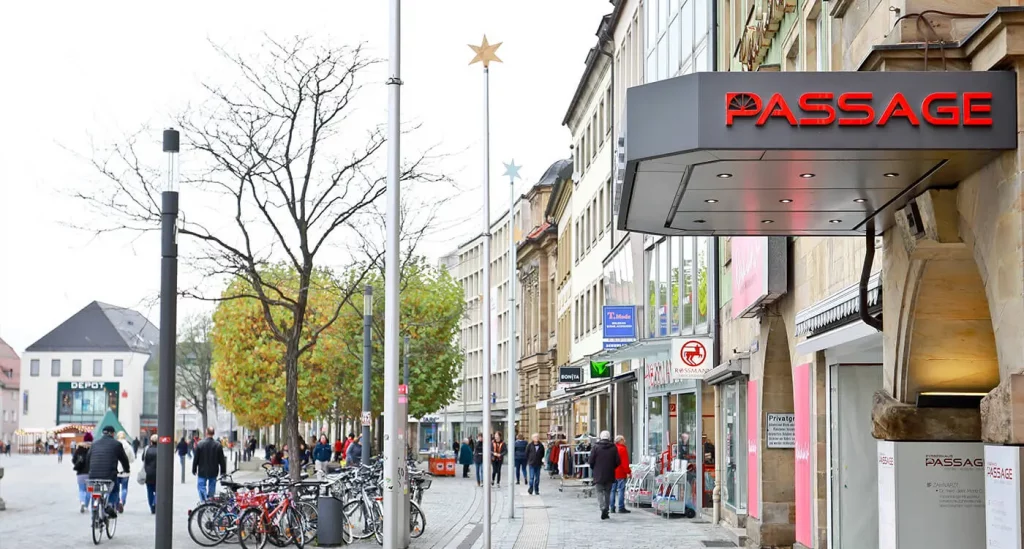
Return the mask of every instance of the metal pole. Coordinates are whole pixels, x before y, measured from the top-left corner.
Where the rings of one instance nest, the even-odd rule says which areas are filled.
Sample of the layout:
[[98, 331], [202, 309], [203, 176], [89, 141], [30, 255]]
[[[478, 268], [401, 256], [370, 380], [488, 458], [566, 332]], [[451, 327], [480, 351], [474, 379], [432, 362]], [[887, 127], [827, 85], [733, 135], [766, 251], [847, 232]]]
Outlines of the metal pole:
[[515, 486], [511, 481], [515, 475], [515, 461], [514, 457], [515, 435], [516, 358], [516, 279], [515, 218], [514, 214], [515, 196], [515, 179], [513, 175], [510, 179], [509, 238], [508, 289], [509, 295], [508, 304], [509, 310], [508, 317], [509, 327], [507, 379], [507, 389], [508, 411], [506, 445], [512, 446], [509, 450], [508, 468], [509, 518], [515, 519]]
[[[178, 172], [179, 132], [173, 129], [163, 131], [163, 149], [168, 159], [167, 188], [162, 194], [160, 327], [159, 344], [158, 431], [158, 461], [167, 464], [174, 462], [174, 416], [176, 364], [176, 319], [177, 257], [176, 226], [178, 211], [178, 197], [177, 186]], [[157, 472], [157, 490], [160, 495], [157, 501], [157, 512], [155, 534], [155, 548], [160, 549], [171, 549], [173, 529], [173, 467], [160, 467]]]
[[410, 383], [409, 356], [410, 348], [410, 338], [407, 334], [404, 338], [404, 384], [408, 387]]
[[372, 343], [371, 336], [372, 314], [372, 286], [366, 284], [364, 291], [363, 348], [364, 346], [363, 369], [362, 424], [362, 436], [361, 444], [362, 448], [361, 463], [365, 465], [370, 465], [370, 448], [372, 444], [370, 434], [370, 424], [368, 420], [371, 416], [371, 383]]
[[[409, 351], [410, 339], [408, 335], [404, 335], [404, 355], [403, 380], [408, 392], [406, 405], [408, 405], [408, 399], [411, 398], [411, 390], [409, 387], [409, 379], [410, 375], [409, 366]], [[405, 440], [407, 446], [411, 444], [411, 434], [408, 421], [404, 421], [405, 429]], [[408, 458], [409, 452], [409, 448], [403, 448], [403, 456]], [[408, 411], [408, 406], [405, 407]]]
[[398, 399], [399, 371], [399, 276], [400, 250], [399, 245], [400, 209], [400, 91], [402, 83], [400, 76], [400, 0], [390, 0], [389, 73], [387, 84], [389, 95], [387, 136], [388, 144], [388, 166], [386, 196], [385, 306], [384, 365], [384, 433], [383, 437], [384, 481], [383, 507], [384, 523], [383, 541], [385, 549], [404, 549], [407, 544], [403, 542], [402, 531], [408, 532], [408, 524], [401, 523], [404, 486], [406, 479], [406, 464], [403, 453], [404, 442], [403, 425], [408, 418], [401, 416]]
[[484, 70], [484, 128], [483, 213], [483, 256], [482, 260], [484, 285], [482, 309], [483, 316], [482, 397], [482, 430], [485, 440], [483, 445], [482, 468], [484, 489], [483, 508], [483, 549], [491, 549], [491, 491], [490, 487], [491, 475], [491, 361], [491, 299], [490, 238], [489, 162], [490, 157], [489, 112], [489, 68], [485, 65]]

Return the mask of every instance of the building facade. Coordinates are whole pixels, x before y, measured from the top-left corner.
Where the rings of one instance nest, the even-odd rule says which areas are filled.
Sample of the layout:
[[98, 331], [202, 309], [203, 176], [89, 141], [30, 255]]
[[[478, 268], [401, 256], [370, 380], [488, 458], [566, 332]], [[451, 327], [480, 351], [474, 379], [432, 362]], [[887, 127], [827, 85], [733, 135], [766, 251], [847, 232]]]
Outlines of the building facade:
[[131, 438], [139, 437], [142, 432], [146, 390], [145, 380], [147, 365], [158, 360], [159, 330], [137, 311], [93, 301], [84, 308], [27, 348], [21, 358], [22, 379], [20, 386], [20, 428], [25, 432], [43, 434], [67, 425], [95, 426], [109, 410], [113, 410]]
[[21, 368], [19, 355], [7, 343], [0, 339], [0, 441], [10, 441], [15, 432], [19, 429], [20, 412], [19, 401], [20, 374]]

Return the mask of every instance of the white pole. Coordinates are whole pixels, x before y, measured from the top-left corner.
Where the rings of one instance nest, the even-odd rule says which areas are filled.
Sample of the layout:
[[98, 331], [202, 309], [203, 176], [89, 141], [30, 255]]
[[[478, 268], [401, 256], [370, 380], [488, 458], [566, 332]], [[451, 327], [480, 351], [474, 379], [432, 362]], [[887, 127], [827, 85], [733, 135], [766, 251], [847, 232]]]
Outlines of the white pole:
[[483, 301], [482, 305], [483, 317], [483, 355], [482, 359], [483, 389], [482, 418], [484, 438], [482, 463], [484, 501], [483, 522], [483, 549], [491, 549], [491, 491], [490, 487], [491, 475], [491, 382], [491, 297], [490, 240], [489, 163], [490, 157], [489, 124], [489, 70], [485, 63], [484, 72], [484, 150], [483, 205]]
[[400, 153], [400, 14], [400, 0], [390, 0], [389, 70], [388, 87], [388, 158], [386, 198], [385, 315], [384, 359], [385, 363], [384, 434], [384, 490], [383, 499], [384, 529], [384, 547], [388, 549], [404, 549], [400, 532], [406, 466], [402, 438], [405, 417], [400, 417], [398, 395], [400, 375], [399, 334], [399, 301]]
[[515, 177], [511, 175], [509, 190], [510, 194], [509, 223], [509, 246], [508, 289], [509, 293], [508, 306], [509, 329], [507, 379], [507, 389], [508, 411], [506, 445], [511, 445], [508, 454], [508, 461], [509, 519], [515, 519], [514, 501], [515, 493], [515, 485], [511, 482], [515, 475], [515, 460], [514, 456], [515, 434], [516, 357], [516, 280], [515, 220], [514, 213], [515, 194], [514, 189]]

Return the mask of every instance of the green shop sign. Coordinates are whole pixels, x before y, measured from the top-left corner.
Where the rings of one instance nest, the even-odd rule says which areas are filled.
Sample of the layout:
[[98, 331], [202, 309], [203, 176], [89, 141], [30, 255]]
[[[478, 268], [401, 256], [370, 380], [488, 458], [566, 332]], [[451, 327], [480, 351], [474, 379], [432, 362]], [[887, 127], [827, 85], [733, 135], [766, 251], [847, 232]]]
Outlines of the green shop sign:
[[611, 378], [612, 362], [608, 361], [590, 361], [590, 376], [592, 379], [597, 378]]
[[118, 414], [120, 394], [119, 382], [79, 381], [73, 382], [57, 382], [57, 423], [76, 423], [94, 417], [102, 417], [109, 409]]

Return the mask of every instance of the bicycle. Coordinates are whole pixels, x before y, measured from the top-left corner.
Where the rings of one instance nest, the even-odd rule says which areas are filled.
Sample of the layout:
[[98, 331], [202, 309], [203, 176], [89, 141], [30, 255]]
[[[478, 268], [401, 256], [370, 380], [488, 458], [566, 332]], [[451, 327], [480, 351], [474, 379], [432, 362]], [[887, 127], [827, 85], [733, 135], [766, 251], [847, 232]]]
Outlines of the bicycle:
[[302, 514], [294, 505], [290, 491], [295, 485], [291, 485], [281, 494], [249, 494], [245, 495], [246, 502], [239, 501], [239, 505], [245, 508], [239, 520], [239, 538], [243, 549], [251, 547], [262, 549], [269, 539], [275, 546], [284, 547], [293, 543], [300, 549], [304, 547], [306, 532], [305, 520]]
[[102, 480], [89, 480], [87, 487], [87, 491], [90, 495], [91, 534], [94, 545], [99, 545], [105, 532], [107, 539], [112, 539], [116, 530], [117, 520], [116, 515], [109, 515], [106, 510], [110, 493], [114, 485], [114, 481]]

